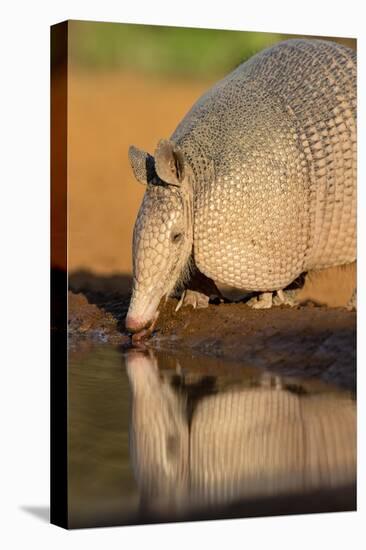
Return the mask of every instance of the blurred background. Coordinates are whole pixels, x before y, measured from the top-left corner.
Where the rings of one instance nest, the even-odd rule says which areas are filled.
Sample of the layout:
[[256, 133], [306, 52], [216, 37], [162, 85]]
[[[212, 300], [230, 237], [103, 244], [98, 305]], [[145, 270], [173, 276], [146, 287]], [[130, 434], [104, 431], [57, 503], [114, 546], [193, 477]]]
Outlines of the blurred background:
[[[128, 147], [132, 144], [152, 153], [159, 139], [169, 137], [179, 122], [199, 96], [215, 82], [258, 51], [293, 35], [152, 26], [126, 24], [71, 21], [68, 26], [69, 49], [68, 68], [68, 156], [69, 262], [70, 286], [75, 290], [87, 287], [96, 290], [107, 290], [108, 285], [115, 291], [127, 292], [129, 285], [132, 265], [131, 248], [133, 225], [144, 190], [143, 186], [135, 181], [128, 160]], [[327, 37], [351, 47], [356, 48], [356, 41], [351, 39]]]

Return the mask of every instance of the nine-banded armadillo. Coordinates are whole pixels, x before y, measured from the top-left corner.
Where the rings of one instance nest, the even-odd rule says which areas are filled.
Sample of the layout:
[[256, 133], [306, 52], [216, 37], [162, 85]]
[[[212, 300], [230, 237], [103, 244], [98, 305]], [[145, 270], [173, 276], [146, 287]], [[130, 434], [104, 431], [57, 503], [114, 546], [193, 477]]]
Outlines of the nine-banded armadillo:
[[297, 39], [283, 42], [263, 51], [241, 65], [202, 96], [183, 119], [169, 140], [160, 140], [154, 157], [133, 147], [128, 151], [135, 177], [148, 186], [135, 224], [133, 242], [133, 293], [126, 322], [127, 328], [133, 332], [140, 331], [155, 319], [161, 298], [168, 295], [187, 274], [192, 263], [204, 274], [216, 283], [250, 291], [280, 291], [305, 271], [354, 262], [356, 257], [356, 55], [354, 51], [330, 41]]

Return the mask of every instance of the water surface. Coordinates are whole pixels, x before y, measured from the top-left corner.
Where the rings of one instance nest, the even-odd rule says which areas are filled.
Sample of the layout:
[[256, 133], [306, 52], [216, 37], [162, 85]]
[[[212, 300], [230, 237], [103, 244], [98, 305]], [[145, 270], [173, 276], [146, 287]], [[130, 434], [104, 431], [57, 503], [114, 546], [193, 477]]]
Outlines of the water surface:
[[232, 363], [191, 354], [148, 350], [123, 350], [103, 344], [82, 352], [69, 354], [69, 516], [71, 527], [81, 527], [211, 518], [256, 516], [355, 509], [356, 451], [356, 410], [354, 374], [337, 372], [336, 380], [329, 381], [329, 376], [310, 378], [307, 370], [299, 377], [299, 364], [294, 365], [294, 376], [287, 365], [286, 376], [260, 368], [243, 367], [243, 363]]

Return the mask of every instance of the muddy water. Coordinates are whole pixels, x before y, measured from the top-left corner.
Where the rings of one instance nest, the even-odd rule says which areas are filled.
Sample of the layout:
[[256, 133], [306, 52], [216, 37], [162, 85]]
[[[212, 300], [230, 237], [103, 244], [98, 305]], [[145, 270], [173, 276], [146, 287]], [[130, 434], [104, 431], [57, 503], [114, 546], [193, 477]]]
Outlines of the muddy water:
[[241, 517], [355, 509], [356, 451], [356, 404], [354, 392], [355, 382], [348, 369], [331, 380], [327, 377], [310, 377], [308, 368], [302, 377], [297, 364], [293, 371], [287, 367], [285, 377], [264, 368], [243, 366], [243, 362], [229, 362], [193, 354], [138, 349], [123, 350], [103, 344], [69, 356], [69, 515], [71, 527], [81, 527], [212, 518]]

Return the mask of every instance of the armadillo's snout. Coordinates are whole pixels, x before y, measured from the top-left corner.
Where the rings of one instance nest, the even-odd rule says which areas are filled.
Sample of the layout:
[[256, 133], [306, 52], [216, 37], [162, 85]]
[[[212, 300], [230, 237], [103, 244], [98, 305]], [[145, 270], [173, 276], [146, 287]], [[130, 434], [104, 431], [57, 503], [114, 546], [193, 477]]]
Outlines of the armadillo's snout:
[[134, 334], [138, 334], [146, 336], [151, 334], [154, 329], [157, 320], [159, 315], [159, 312], [156, 305], [154, 305], [154, 308], [144, 313], [140, 314], [132, 308], [130, 308], [125, 321], [126, 330]]
[[127, 331], [131, 332], [132, 333], [136, 333], [140, 332], [145, 329], [146, 329], [150, 326], [152, 321], [151, 320], [147, 321], [141, 318], [128, 314], [126, 318], [125, 324]]

